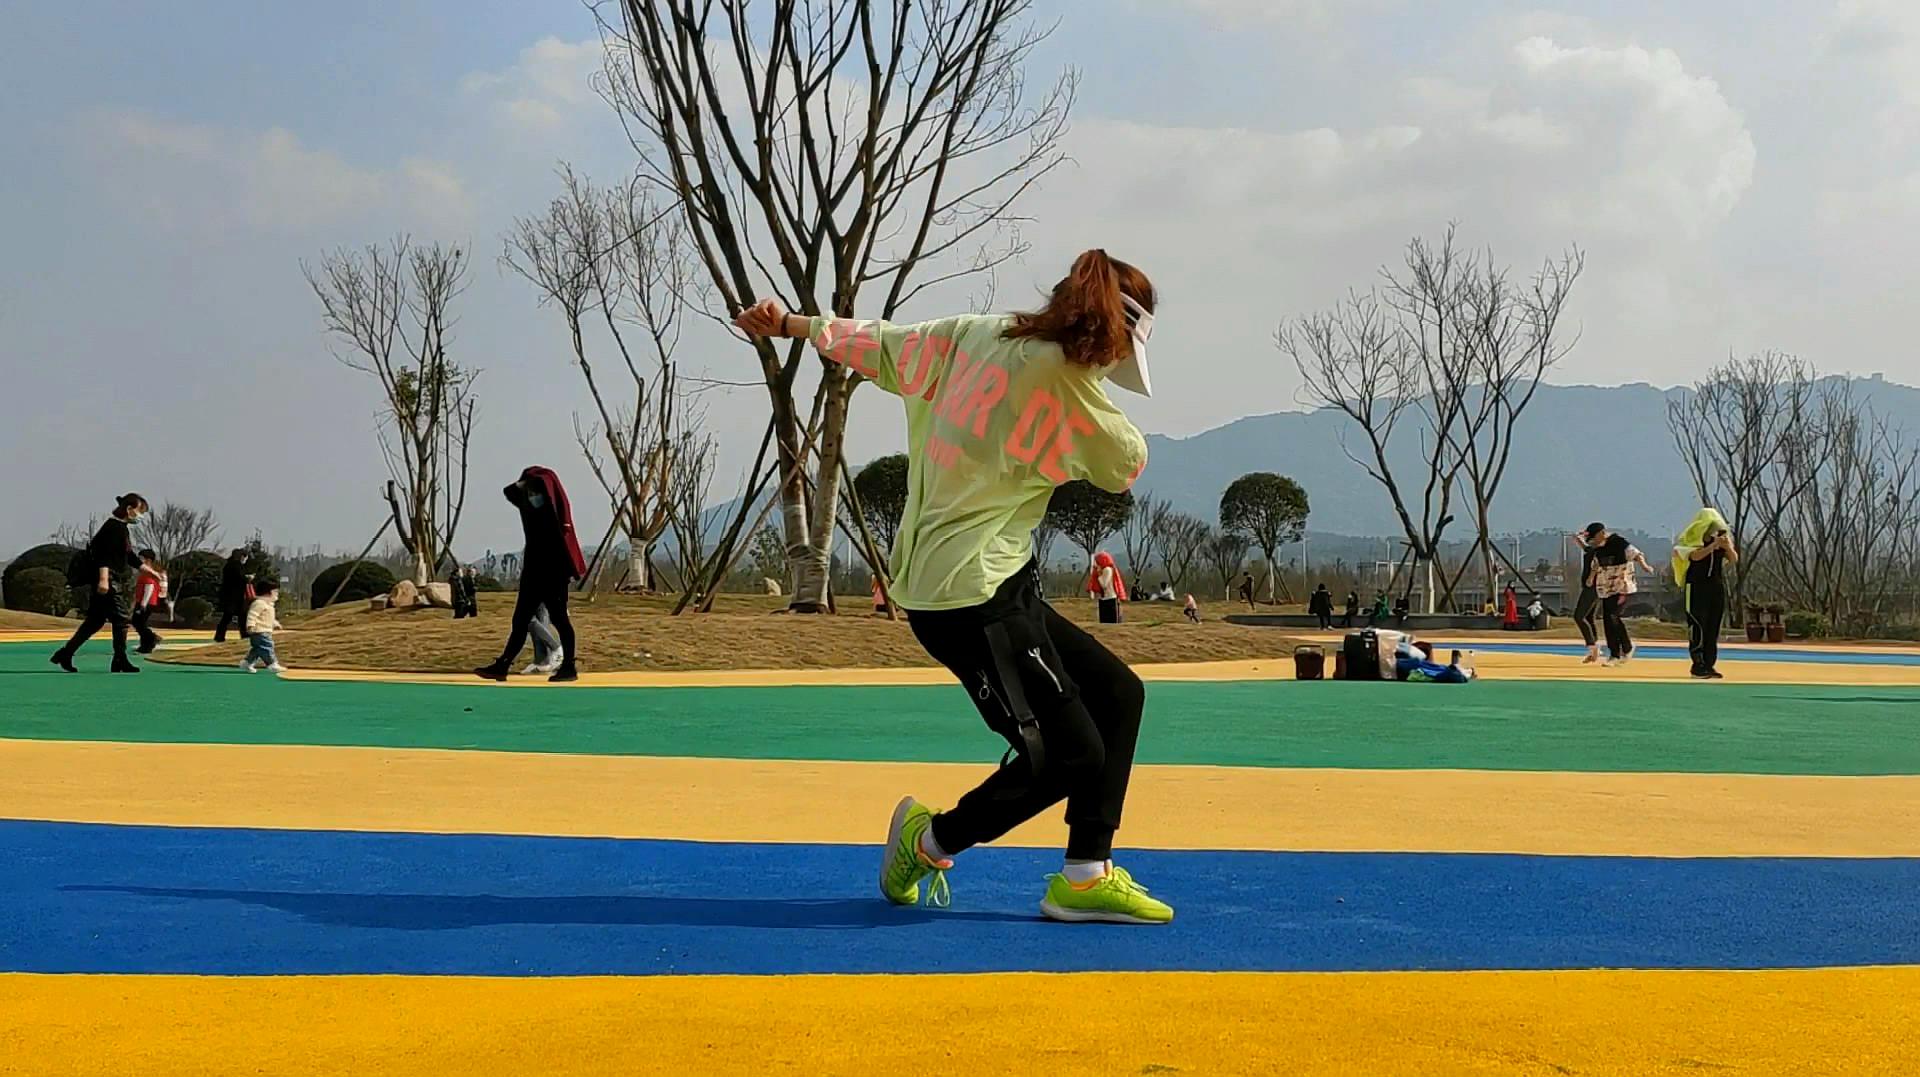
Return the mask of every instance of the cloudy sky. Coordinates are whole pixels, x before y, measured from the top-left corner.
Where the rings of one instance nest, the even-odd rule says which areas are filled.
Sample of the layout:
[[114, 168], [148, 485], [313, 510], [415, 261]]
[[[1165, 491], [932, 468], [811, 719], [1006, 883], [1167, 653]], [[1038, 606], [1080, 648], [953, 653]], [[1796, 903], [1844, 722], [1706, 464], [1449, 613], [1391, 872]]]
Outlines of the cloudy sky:
[[[1296, 378], [1269, 342], [1276, 322], [1369, 283], [1409, 239], [1458, 220], [1465, 238], [1524, 268], [1577, 242], [1589, 258], [1575, 307], [1583, 336], [1557, 382], [1681, 384], [1730, 351], [1785, 348], [1828, 368], [1920, 381], [1907, 324], [1920, 274], [1909, 245], [1920, 219], [1920, 6], [1893, 0], [1622, 0], [1545, 6], [1489, 0], [1038, 0], [1058, 30], [1033, 59], [1035, 82], [1077, 67], [1082, 86], [1067, 147], [1075, 160], [1028, 200], [1030, 254], [1000, 277], [1000, 299], [1019, 304], [1056, 278], [1075, 251], [1099, 244], [1147, 269], [1164, 296], [1155, 342], [1156, 398], [1130, 409], [1143, 429], [1181, 435], [1295, 405]], [[399, 230], [469, 245], [478, 253], [458, 324], [456, 358], [483, 369], [474, 497], [462, 554], [517, 545], [515, 521], [493, 491], [527, 463], [547, 463], [585, 487], [570, 417], [587, 403], [556, 318], [495, 264], [506, 225], [549, 199], [560, 160], [605, 180], [630, 172], [634, 154], [588, 80], [600, 60], [591, 15], [575, 0], [344, 0], [313, 6], [78, 1], [13, 5], [0, 81], [0, 205], [6, 241], [0, 248], [0, 554], [38, 542], [57, 524], [104, 511], [124, 489], [216, 507], [234, 536], [260, 528], [272, 544], [357, 547], [380, 521], [375, 384], [333, 360], [299, 264], [331, 246], [376, 241]], [[727, 484], [750, 459], [766, 410], [761, 389], [709, 396]], [[863, 389], [850, 436], [856, 461], [900, 446], [898, 413]], [[688, 340], [684, 362], [717, 378], [752, 378], [751, 354], [715, 331]], [[598, 534], [607, 516], [587, 508], [581, 529]]]

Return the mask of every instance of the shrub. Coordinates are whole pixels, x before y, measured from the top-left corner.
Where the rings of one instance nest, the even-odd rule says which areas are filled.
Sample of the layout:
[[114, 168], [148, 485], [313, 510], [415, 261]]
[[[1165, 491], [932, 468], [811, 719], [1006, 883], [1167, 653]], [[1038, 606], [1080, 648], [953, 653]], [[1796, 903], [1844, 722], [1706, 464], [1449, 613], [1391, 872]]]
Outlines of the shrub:
[[475, 581], [475, 592], [502, 592], [508, 589], [498, 578], [488, 575], [478, 575]]
[[196, 596], [183, 599], [177, 602], [174, 607], [174, 622], [184, 628], [199, 628], [204, 627], [212, 622], [214, 611], [214, 605], [205, 598]]
[[1879, 626], [1873, 634], [1880, 639], [1908, 642], [1920, 641], [1920, 624], [1908, 623], [1894, 623]]
[[169, 595], [177, 604], [191, 598], [200, 598], [213, 605], [218, 600], [225, 559], [220, 554], [209, 551], [192, 551], [175, 557], [167, 566]]
[[0, 591], [4, 591], [6, 608], [26, 612], [45, 612], [38, 608], [20, 604], [22, 600], [16, 597], [19, 577], [25, 573], [37, 569], [48, 569], [58, 574], [63, 588], [67, 569], [78, 548], [56, 543], [49, 543], [29, 549], [9, 563], [0, 574]]
[[1784, 620], [1785, 634], [1790, 637], [1799, 639], [1818, 638], [1830, 635], [1832, 627], [1824, 615], [1810, 611], [1794, 611], [1786, 614]]
[[72, 601], [64, 571], [43, 567], [31, 567], [13, 575], [6, 585], [6, 595], [9, 608], [19, 611], [58, 616], [64, 615]]
[[[370, 560], [360, 562], [357, 568], [352, 568], [352, 577], [339, 597], [338, 602], [362, 601], [391, 591], [396, 582], [391, 572], [379, 563]], [[315, 578], [310, 597], [310, 608], [319, 609], [326, 603], [354, 563], [350, 561], [343, 561], [324, 570]]]

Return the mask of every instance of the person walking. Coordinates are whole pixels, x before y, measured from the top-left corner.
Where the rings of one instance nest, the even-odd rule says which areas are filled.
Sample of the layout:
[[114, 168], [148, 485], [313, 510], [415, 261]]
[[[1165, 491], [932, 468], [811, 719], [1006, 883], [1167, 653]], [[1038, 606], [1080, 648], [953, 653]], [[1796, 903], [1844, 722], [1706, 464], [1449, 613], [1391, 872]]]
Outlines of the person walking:
[[108, 519], [99, 526], [86, 548], [78, 553], [69, 569], [69, 583], [75, 587], [75, 602], [84, 612], [83, 621], [67, 643], [49, 658], [52, 663], [68, 673], [79, 672], [72, 662], [79, 649], [104, 625], [111, 625], [113, 652], [111, 673], [140, 673], [140, 668], [130, 663], [126, 649], [135, 568], [142, 564], [131, 543], [130, 528], [148, 512], [147, 500], [135, 492], [121, 496]]
[[1330, 592], [1324, 583], [1320, 583], [1310, 596], [1308, 612], [1316, 618], [1317, 626], [1320, 631], [1328, 631], [1332, 628], [1333, 600]]
[[1674, 575], [1676, 583], [1683, 588], [1689, 632], [1689, 650], [1692, 676], [1702, 679], [1724, 679], [1717, 669], [1719, 638], [1727, 607], [1726, 566], [1737, 563], [1739, 556], [1724, 517], [1716, 510], [1709, 507], [1701, 510], [1682, 532], [1674, 549]]
[[587, 565], [576, 538], [568, 497], [557, 475], [545, 467], [530, 467], [502, 493], [520, 512], [526, 544], [509, 636], [501, 655], [492, 663], [475, 670], [476, 675], [486, 679], [505, 680], [524, 645], [533, 619], [543, 606], [552, 622], [562, 651], [560, 664], [548, 679], [553, 682], [577, 681], [575, 633], [566, 608], [572, 581], [585, 578]]
[[240, 667], [248, 673], [257, 672], [256, 664], [275, 674], [284, 673], [286, 668], [279, 662], [274, 635], [283, 628], [277, 618], [278, 582], [269, 577], [255, 582], [252, 589], [254, 597], [250, 600], [244, 626], [249, 648], [247, 655], [241, 660]]
[[1103, 550], [1095, 555], [1088, 582], [1088, 590], [1097, 600], [1099, 623], [1106, 624], [1120, 623], [1121, 617], [1119, 603], [1128, 597], [1125, 584], [1110, 554]]
[[245, 623], [250, 599], [248, 594], [249, 582], [246, 571], [246, 548], [234, 548], [223, 566], [220, 593], [221, 616], [215, 630], [214, 641], [220, 643], [225, 641], [229, 623], [237, 623], [243, 637], [246, 633]]
[[1637, 592], [1636, 567], [1646, 570], [1651, 575], [1654, 571], [1641, 552], [1622, 535], [1610, 531], [1600, 522], [1589, 524], [1586, 533], [1589, 545], [1594, 548], [1596, 590], [1600, 604], [1609, 656], [1603, 664], [1608, 666], [1624, 664], [1631, 660], [1635, 648], [1624, 620], [1624, 609], [1629, 598]]
[[149, 626], [153, 612], [165, 598], [166, 582], [164, 569], [158, 564], [157, 555], [153, 549], [141, 549], [138, 555], [141, 563], [135, 581], [130, 624], [140, 640], [136, 653], [151, 654], [163, 640]]
[[1036, 593], [1032, 534], [1058, 485], [1080, 479], [1112, 493], [1127, 490], [1146, 465], [1146, 440], [1107, 395], [1109, 381], [1145, 395], [1149, 390], [1145, 359], [1157, 296], [1142, 272], [1094, 249], [1079, 256], [1039, 311], [997, 316], [964, 315], [911, 326], [789, 314], [777, 300], [765, 300], [740, 314], [734, 325], [754, 337], [808, 337], [824, 358], [847, 365], [903, 402], [908, 430], [909, 496], [892, 557], [893, 594], [926, 651], [960, 680], [984, 721], [1010, 748], [1001, 766], [948, 810], [937, 812], [908, 795], [899, 802], [889, 823], [878, 883], [888, 902], [919, 904], [923, 879], [933, 905], [950, 902], [946, 873], [963, 850], [997, 839], [1064, 798], [1068, 831], [1064, 866], [1048, 880], [1040, 911], [1053, 920], [1162, 924], [1175, 914], [1112, 859], [1146, 697], [1140, 677], [1084, 630], [1054, 610]]
[[1255, 585], [1250, 572], [1244, 574], [1237, 588], [1237, 594], [1240, 600], [1246, 603], [1250, 611], [1255, 610]]

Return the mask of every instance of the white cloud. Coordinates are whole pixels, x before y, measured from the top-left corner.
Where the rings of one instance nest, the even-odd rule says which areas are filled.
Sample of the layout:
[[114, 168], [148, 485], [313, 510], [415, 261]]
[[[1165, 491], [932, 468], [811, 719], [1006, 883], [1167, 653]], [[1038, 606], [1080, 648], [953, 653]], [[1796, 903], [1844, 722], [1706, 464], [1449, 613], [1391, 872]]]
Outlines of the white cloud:
[[354, 165], [333, 152], [304, 145], [296, 134], [279, 126], [258, 132], [236, 132], [206, 125], [180, 123], [141, 112], [123, 111], [95, 115], [85, 126], [87, 146], [103, 163], [102, 178], [112, 193], [160, 225], [206, 231], [241, 228], [259, 232], [300, 232], [366, 215], [402, 214], [434, 227], [463, 228], [472, 217], [473, 202], [459, 176], [446, 164], [419, 157], [408, 158], [391, 167], [371, 168]]
[[461, 80], [461, 88], [466, 94], [488, 100], [500, 118], [514, 128], [547, 135], [558, 131], [583, 110], [605, 109], [594, 90], [594, 80], [601, 69], [604, 52], [601, 42], [593, 38], [570, 42], [548, 36], [523, 49], [512, 66], [500, 71], [471, 73]]

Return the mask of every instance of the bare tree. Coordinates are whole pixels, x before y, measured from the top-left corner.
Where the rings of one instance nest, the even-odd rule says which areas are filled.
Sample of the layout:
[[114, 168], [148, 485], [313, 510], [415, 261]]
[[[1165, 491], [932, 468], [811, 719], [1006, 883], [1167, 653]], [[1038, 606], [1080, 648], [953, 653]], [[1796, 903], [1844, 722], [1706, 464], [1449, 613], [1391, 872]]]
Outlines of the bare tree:
[[[1275, 338], [1280, 350], [1292, 359], [1302, 378], [1301, 400], [1314, 406], [1339, 410], [1359, 427], [1367, 442], [1363, 457], [1342, 444], [1343, 452], [1386, 490], [1414, 555], [1427, 568], [1429, 613], [1434, 604], [1433, 569], [1445, 530], [1452, 521], [1451, 502], [1460, 464], [1443, 439], [1431, 432], [1457, 423], [1461, 408], [1452, 377], [1437, 363], [1424, 360], [1440, 351], [1432, 344], [1416, 350], [1414, 336], [1377, 292], [1353, 293], [1331, 310], [1304, 315], [1282, 325]], [[1421, 440], [1423, 477], [1419, 487], [1404, 485], [1389, 461], [1388, 448], [1411, 409], [1416, 424], [1424, 417], [1427, 425], [1414, 433]], [[1416, 518], [1412, 494], [1418, 494]]]
[[[683, 445], [690, 415], [677, 380], [675, 356], [682, 334], [687, 301], [697, 293], [686, 228], [677, 209], [657, 207], [648, 188], [638, 182], [605, 191], [562, 165], [562, 191], [541, 216], [517, 219], [507, 238], [502, 263], [535, 285], [543, 303], [562, 314], [573, 356], [593, 402], [595, 420], [584, 425], [575, 417], [576, 439], [612, 507], [617, 527], [627, 538], [627, 585], [639, 591], [652, 589], [650, 552], [672, 522], [674, 452]], [[603, 341], [616, 359], [611, 378], [596, 362], [594, 343]]]
[[[693, 244], [729, 318], [769, 290], [801, 313], [849, 317], [861, 306], [888, 320], [928, 287], [984, 274], [1023, 251], [1014, 204], [1066, 158], [1060, 146], [1077, 81], [1071, 71], [1030, 100], [1023, 68], [1045, 33], [1026, 24], [1031, 0], [776, 0], [754, 9], [748, 0], [620, 0], [594, 5], [606, 50], [603, 93], [618, 113], [640, 158], [640, 175], [681, 204]], [[771, 404], [778, 461], [780, 509], [797, 611], [825, 610], [847, 409], [858, 376], [822, 359], [812, 409], [796, 403], [796, 382], [807, 352], [804, 342], [753, 341]], [[807, 432], [815, 431], [811, 482], [800, 469]], [[877, 304], [862, 300], [874, 287], [883, 293]]]
[[90, 516], [85, 526], [62, 522], [49, 536], [49, 541], [54, 544], [75, 548], [80, 548], [88, 546], [101, 525], [97, 516]]
[[1165, 516], [1168, 511], [1164, 502], [1147, 493], [1135, 498], [1131, 511], [1119, 532], [1129, 578], [1137, 585], [1144, 580], [1151, 565], [1154, 542], [1154, 520]]
[[[1727, 518], [1743, 556], [1734, 567], [1731, 599], [1737, 611], [1744, 601], [1748, 579], [1779, 532], [1783, 516], [1820, 473], [1806, 464], [1812, 446], [1824, 436], [1816, 428], [1814, 375], [1810, 365], [1790, 355], [1766, 351], [1716, 367], [1688, 393], [1668, 400], [1668, 425], [1701, 504], [1719, 508]], [[1784, 467], [1791, 455], [1797, 466]]]
[[[1434, 586], [1445, 531], [1455, 519], [1453, 501], [1463, 475], [1476, 512], [1476, 551], [1491, 559], [1489, 511], [1511, 451], [1513, 429], [1543, 375], [1568, 349], [1557, 334], [1565, 298], [1584, 265], [1578, 249], [1545, 264], [1527, 289], [1513, 288], [1490, 255], [1482, 259], [1461, 251], [1451, 225], [1437, 244], [1416, 238], [1409, 243], [1401, 271], [1383, 270], [1384, 290], [1352, 294], [1331, 310], [1301, 316], [1280, 326], [1275, 342], [1293, 361], [1302, 378], [1301, 399], [1315, 406], [1340, 410], [1360, 428], [1368, 443], [1362, 454], [1342, 449], [1388, 492], [1417, 569], [1424, 568], [1429, 612], [1450, 598], [1466, 567]], [[1420, 470], [1402, 480], [1388, 460], [1394, 436], [1410, 434], [1420, 442]]]
[[1780, 458], [1781, 488], [1797, 491], [1779, 515], [1773, 555], [1763, 560], [1759, 578], [1794, 608], [1819, 613], [1841, 632], [1865, 636], [1885, 620], [1896, 585], [1912, 580], [1920, 534], [1920, 447], [1854, 397], [1849, 383], [1842, 379], [1830, 379], [1817, 385], [1810, 436], [1791, 440]]
[[145, 541], [157, 554], [162, 564], [168, 564], [182, 554], [210, 547], [218, 543], [221, 528], [212, 509], [199, 509], [169, 501], [164, 503], [143, 520]]
[[1188, 514], [1168, 511], [1157, 516], [1152, 526], [1156, 548], [1161, 552], [1169, 583], [1176, 588], [1181, 587], [1196, 560], [1201, 556], [1210, 528], [1204, 520]]
[[684, 587], [693, 587], [700, 568], [704, 565], [707, 551], [707, 514], [715, 471], [716, 443], [711, 434], [683, 432], [673, 452], [669, 480], [671, 509], [669, 524], [675, 547], [678, 573]]
[[[1490, 251], [1481, 257], [1467, 256], [1460, 262], [1459, 287], [1439, 299], [1455, 304], [1439, 314], [1455, 322], [1454, 337], [1466, 354], [1465, 364], [1443, 364], [1443, 369], [1465, 378], [1457, 393], [1461, 402], [1460, 422], [1441, 431], [1463, 468], [1475, 513], [1476, 538], [1453, 582], [1457, 582], [1476, 552], [1480, 555], [1488, 602], [1497, 600], [1493, 559], [1499, 553], [1491, 527], [1491, 509], [1512, 452], [1515, 426], [1534, 396], [1544, 375], [1570, 351], [1574, 343], [1562, 339], [1559, 329], [1565, 303], [1584, 266], [1584, 255], [1575, 247], [1556, 260], [1546, 261], [1524, 288], [1509, 283], [1507, 268], [1497, 265]], [[1412, 289], [1433, 275], [1415, 273], [1408, 283]]]
[[1206, 561], [1220, 580], [1222, 596], [1230, 598], [1232, 594], [1233, 577], [1242, 571], [1250, 544], [1249, 540], [1242, 534], [1230, 531], [1209, 529], [1201, 547]]
[[376, 377], [385, 398], [378, 435], [391, 477], [384, 491], [400, 540], [410, 559], [413, 582], [428, 582], [453, 544], [466, 497], [468, 455], [476, 404], [471, 388], [478, 372], [457, 366], [447, 355], [454, 323], [450, 307], [464, 289], [468, 263], [464, 250], [436, 243], [421, 246], [402, 236], [385, 247], [371, 245], [358, 251], [341, 248], [322, 255], [318, 268], [302, 263], [302, 271], [322, 306], [324, 329], [345, 346], [334, 353], [344, 365]]

